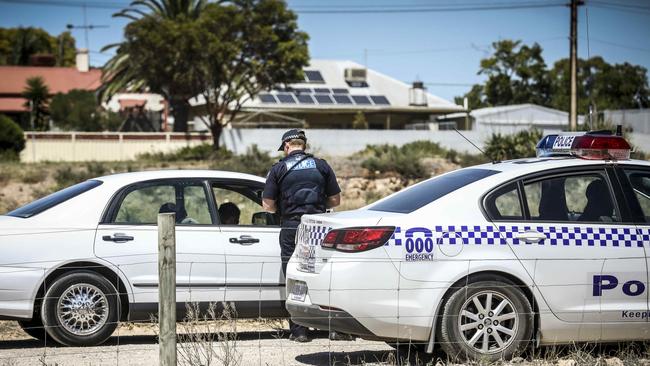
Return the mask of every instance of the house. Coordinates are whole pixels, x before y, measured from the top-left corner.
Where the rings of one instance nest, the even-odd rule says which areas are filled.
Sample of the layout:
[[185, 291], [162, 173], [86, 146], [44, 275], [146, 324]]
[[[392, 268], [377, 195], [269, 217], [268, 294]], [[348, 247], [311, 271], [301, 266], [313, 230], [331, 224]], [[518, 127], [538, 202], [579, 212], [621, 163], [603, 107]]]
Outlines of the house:
[[42, 77], [51, 94], [66, 93], [74, 89], [94, 91], [101, 86], [101, 70], [90, 68], [87, 49], [78, 50], [75, 67], [33, 66], [0, 66], [0, 113], [7, 115], [16, 121], [25, 123], [24, 117], [30, 111], [22, 94], [25, 89], [27, 80], [34, 77]]
[[[435, 117], [448, 113], [464, 111], [464, 108], [429, 93], [421, 82], [416, 82], [410, 85], [351, 61], [331, 60], [321, 60], [315, 59], [304, 70], [305, 78], [302, 82], [260, 93], [257, 97], [243, 104], [240, 115], [232, 123], [232, 127], [254, 127], [258, 128], [281, 127], [336, 128], [352, 128], [355, 117], [361, 111], [370, 129], [403, 129], [412, 124], [435, 121]], [[192, 108], [190, 125], [196, 130], [205, 129], [200, 117], [204, 112], [202, 98], [195, 98], [191, 100]]]
[[[534, 128], [542, 131], [547, 130], [556, 131], [567, 130], [569, 126], [569, 114], [563, 111], [537, 105], [533, 104], [520, 104], [516, 105], [512, 105], [493, 107], [489, 107], [472, 110], [469, 114], [469, 121], [472, 130], [476, 130], [485, 134], [497, 133], [502, 134], [510, 134], [529, 129]], [[438, 118], [438, 124], [440, 130], [455, 128], [466, 123], [467, 113], [452, 113]], [[578, 116], [578, 124], [582, 124], [584, 120], [584, 116]]]

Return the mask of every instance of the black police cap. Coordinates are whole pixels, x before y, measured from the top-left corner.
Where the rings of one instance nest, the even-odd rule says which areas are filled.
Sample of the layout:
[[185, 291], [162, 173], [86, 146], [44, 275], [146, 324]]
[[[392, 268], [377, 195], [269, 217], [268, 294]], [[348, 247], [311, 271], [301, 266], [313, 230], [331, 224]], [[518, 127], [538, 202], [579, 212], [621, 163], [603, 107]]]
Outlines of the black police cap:
[[289, 141], [293, 139], [300, 139], [306, 142], [307, 140], [306, 136], [304, 131], [296, 129], [292, 129], [285, 132], [282, 137], [282, 141], [278, 151], [283, 151], [284, 149], [284, 144]]

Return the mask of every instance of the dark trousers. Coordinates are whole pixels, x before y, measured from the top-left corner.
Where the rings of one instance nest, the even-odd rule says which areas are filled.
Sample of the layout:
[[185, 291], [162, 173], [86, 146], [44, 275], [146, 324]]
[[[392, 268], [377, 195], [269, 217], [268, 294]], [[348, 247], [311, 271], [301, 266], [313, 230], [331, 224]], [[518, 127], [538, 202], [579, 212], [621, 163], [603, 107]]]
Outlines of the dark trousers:
[[[281, 251], [282, 267], [283, 273], [286, 277], [287, 264], [295, 249], [295, 240], [297, 229], [301, 221], [290, 221], [286, 220], [282, 222], [282, 228], [279, 235], [279, 240]], [[308, 328], [302, 326], [295, 323], [290, 319], [289, 321], [291, 334], [295, 336], [306, 335]]]

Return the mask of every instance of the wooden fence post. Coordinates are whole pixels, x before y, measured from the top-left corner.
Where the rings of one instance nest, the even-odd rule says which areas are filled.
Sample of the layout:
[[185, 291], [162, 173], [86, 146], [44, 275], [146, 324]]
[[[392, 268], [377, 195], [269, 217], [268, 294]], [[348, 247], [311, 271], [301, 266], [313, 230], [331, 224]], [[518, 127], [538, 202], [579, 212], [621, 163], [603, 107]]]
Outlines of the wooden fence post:
[[158, 215], [158, 258], [159, 280], [159, 327], [160, 331], [159, 338], [159, 357], [161, 366], [176, 366], [177, 359], [176, 346], [176, 258], [175, 231], [175, 213], [163, 213]]

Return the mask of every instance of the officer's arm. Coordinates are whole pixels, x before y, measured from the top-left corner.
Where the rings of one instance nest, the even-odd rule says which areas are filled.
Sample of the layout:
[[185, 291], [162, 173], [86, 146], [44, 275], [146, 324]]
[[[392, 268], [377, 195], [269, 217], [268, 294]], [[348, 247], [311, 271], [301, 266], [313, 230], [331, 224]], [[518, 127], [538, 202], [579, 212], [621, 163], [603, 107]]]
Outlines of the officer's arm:
[[265, 198], [263, 198], [263, 209], [268, 212], [273, 213], [277, 212], [276, 201], [271, 199]]
[[341, 196], [340, 193], [330, 196], [327, 199], [326, 206], [328, 209], [331, 208], [336, 207], [340, 205]]

